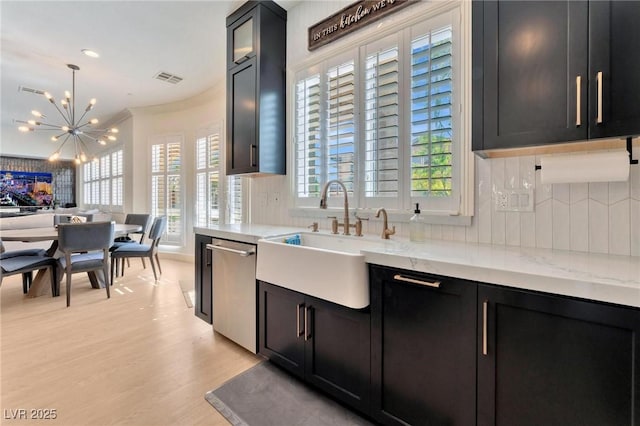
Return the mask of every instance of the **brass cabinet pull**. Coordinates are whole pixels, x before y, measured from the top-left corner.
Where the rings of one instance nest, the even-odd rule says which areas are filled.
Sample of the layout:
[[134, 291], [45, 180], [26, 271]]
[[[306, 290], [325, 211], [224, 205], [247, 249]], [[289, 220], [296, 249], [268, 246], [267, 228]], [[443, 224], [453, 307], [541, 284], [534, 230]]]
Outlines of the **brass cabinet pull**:
[[576, 127], [582, 126], [581, 125], [581, 76], [577, 76], [576, 79]]
[[597, 110], [596, 123], [599, 124], [603, 122], [602, 111], [602, 105], [603, 83], [603, 75], [602, 71], [599, 71], [596, 76], [597, 86]]
[[395, 280], [400, 281], [407, 282], [420, 285], [438, 288], [440, 287], [441, 283], [440, 281], [436, 281], [432, 282], [419, 280], [411, 278], [405, 277], [399, 274], [397, 274], [393, 276]]
[[488, 347], [487, 336], [488, 332], [487, 328], [488, 310], [488, 300], [483, 301], [483, 314], [482, 337], [482, 353], [484, 356], [488, 355]]
[[304, 332], [300, 327], [300, 310], [303, 306], [304, 308], [304, 303], [301, 303], [296, 306], [296, 321], [297, 319], [296, 328], [297, 333], [296, 337], [298, 338], [301, 337]]

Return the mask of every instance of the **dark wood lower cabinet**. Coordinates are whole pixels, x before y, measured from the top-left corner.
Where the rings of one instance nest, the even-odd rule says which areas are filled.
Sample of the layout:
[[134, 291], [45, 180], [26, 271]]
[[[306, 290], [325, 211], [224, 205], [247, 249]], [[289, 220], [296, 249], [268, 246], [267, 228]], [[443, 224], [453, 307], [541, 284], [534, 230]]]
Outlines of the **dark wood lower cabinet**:
[[384, 424], [441, 425], [473, 425], [476, 421], [476, 325], [475, 311], [477, 287], [476, 283], [375, 266], [370, 266], [371, 290], [372, 342], [372, 417]]
[[479, 284], [478, 297], [479, 346], [478, 371], [478, 425], [595, 425], [640, 425], [640, 358], [637, 353], [640, 346], [640, 315], [639, 310], [567, 298]]
[[368, 310], [355, 310], [263, 282], [259, 282], [259, 305], [260, 353], [275, 363], [341, 401], [366, 414], [370, 412], [370, 314]]

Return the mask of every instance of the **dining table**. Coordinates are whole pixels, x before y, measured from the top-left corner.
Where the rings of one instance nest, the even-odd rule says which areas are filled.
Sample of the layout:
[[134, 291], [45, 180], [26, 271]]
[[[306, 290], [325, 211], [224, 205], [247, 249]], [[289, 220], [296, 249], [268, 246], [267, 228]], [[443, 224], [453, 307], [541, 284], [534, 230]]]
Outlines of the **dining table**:
[[[46, 252], [46, 256], [55, 257], [58, 247], [58, 232], [57, 227], [46, 227], [44, 228], [13, 229], [11, 230], [0, 230], [0, 235], [3, 240], [8, 241], [34, 242], [49, 241], [53, 242]], [[39, 270], [32, 282], [26, 297], [37, 297], [46, 294], [48, 288], [50, 288], [49, 276], [44, 269]], [[129, 224], [122, 224], [114, 223], [114, 236], [119, 237], [138, 232], [142, 230], [141, 225]], [[105, 280], [101, 270], [87, 273], [93, 288], [103, 288]]]

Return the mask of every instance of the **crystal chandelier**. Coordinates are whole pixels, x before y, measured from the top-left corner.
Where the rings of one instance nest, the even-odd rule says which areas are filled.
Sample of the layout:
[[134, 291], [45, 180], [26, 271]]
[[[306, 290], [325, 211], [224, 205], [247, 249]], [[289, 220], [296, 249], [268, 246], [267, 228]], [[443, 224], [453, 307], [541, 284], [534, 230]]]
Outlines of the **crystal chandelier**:
[[[37, 110], [32, 110], [31, 113], [36, 119], [26, 121], [18, 120], [15, 121], [22, 124], [18, 129], [23, 132], [36, 131], [53, 131], [59, 133], [51, 137], [52, 141], [56, 142], [62, 139], [62, 143], [54, 153], [49, 157], [49, 161], [56, 161], [59, 157], [62, 149], [69, 140], [73, 141], [74, 145], [76, 165], [87, 161], [90, 151], [87, 145], [87, 139], [104, 146], [109, 141], [116, 141], [114, 134], [118, 133], [118, 128], [102, 129], [92, 127], [98, 124], [98, 119], [94, 118], [83, 121], [87, 113], [92, 110], [96, 102], [95, 98], [91, 99], [79, 118], [76, 114], [75, 89], [75, 72], [81, 68], [72, 64], [66, 64], [72, 71], [72, 92], [65, 91], [65, 96], [60, 101], [61, 108], [47, 91], [43, 94], [59, 113], [63, 120], [64, 124], [54, 124], [45, 122], [46, 116]], [[93, 161], [97, 161], [97, 157], [93, 155]]]

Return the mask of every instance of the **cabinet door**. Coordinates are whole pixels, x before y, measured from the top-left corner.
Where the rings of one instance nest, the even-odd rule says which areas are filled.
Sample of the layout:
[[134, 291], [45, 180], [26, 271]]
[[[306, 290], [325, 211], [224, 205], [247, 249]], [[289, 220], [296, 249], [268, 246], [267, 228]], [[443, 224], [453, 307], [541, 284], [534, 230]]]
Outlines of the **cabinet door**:
[[[380, 267], [370, 268], [371, 284], [372, 350], [372, 417], [385, 424], [404, 424], [423, 425], [427, 424], [468, 425], [475, 424], [476, 406], [475, 380], [476, 376], [476, 326], [475, 309], [477, 288], [475, 283]], [[427, 284], [420, 285], [407, 281], [426, 283], [440, 283], [438, 288]]]
[[259, 353], [267, 357], [273, 362], [300, 377], [304, 377], [304, 352], [305, 348], [304, 331], [304, 296], [299, 293], [259, 281]]
[[640, 55], [636, 54], [640, 51], [640, 1], [595, 1], [589, 3], [589, 46], [590, 52], [589, 75], [590, 82], [589, 89], [590, 105], [589, 114], [590, 138], [640, 135]]
[[312, 297], [306, 296], [307, 322], [307, 339], [305, 351], [305, 379], [334, 397], [365, 413], [369, 413], [370, 391], [370, 314], [368, 310], [354, 310]]
[[478, 407], [478, 425], [636, 425], [640, 424], [640, 358], [637, 353], [640, 342], [640, 312], [635, 310], [553, 296], [481, 285], [478, 292], [479, 310]]
[[257, 37], [256, 30], [256, 8], [245, 14], [240, 18], [233, 22], [227, 29], [227, 63], [229, 69], [239, 64], [256, 55], [256, 41]]
[[228, 72], [228, 96], [227, 117], [228, 121], [227, 158], [227, 174], [233, 174], [253, 172], [257, 170], [258, 158], [256, 132], [258, 102], [256, 89], [257, 87], [256, 58], [253, 57]]
[[588, 134], [587, 111], [587, 31], [588, 7], [586, 1], [495, 1], [473, 2], [473, 150], [481, 150], [514, 147], [587, 139]]
[[207, 250], [206, 245], [211, 243], [212, 238], [208, 236], [196, 234], [195, 239], [195, 315], [201, 319], [211, 324], [212, 320], [212, 255], [211, 250]]

